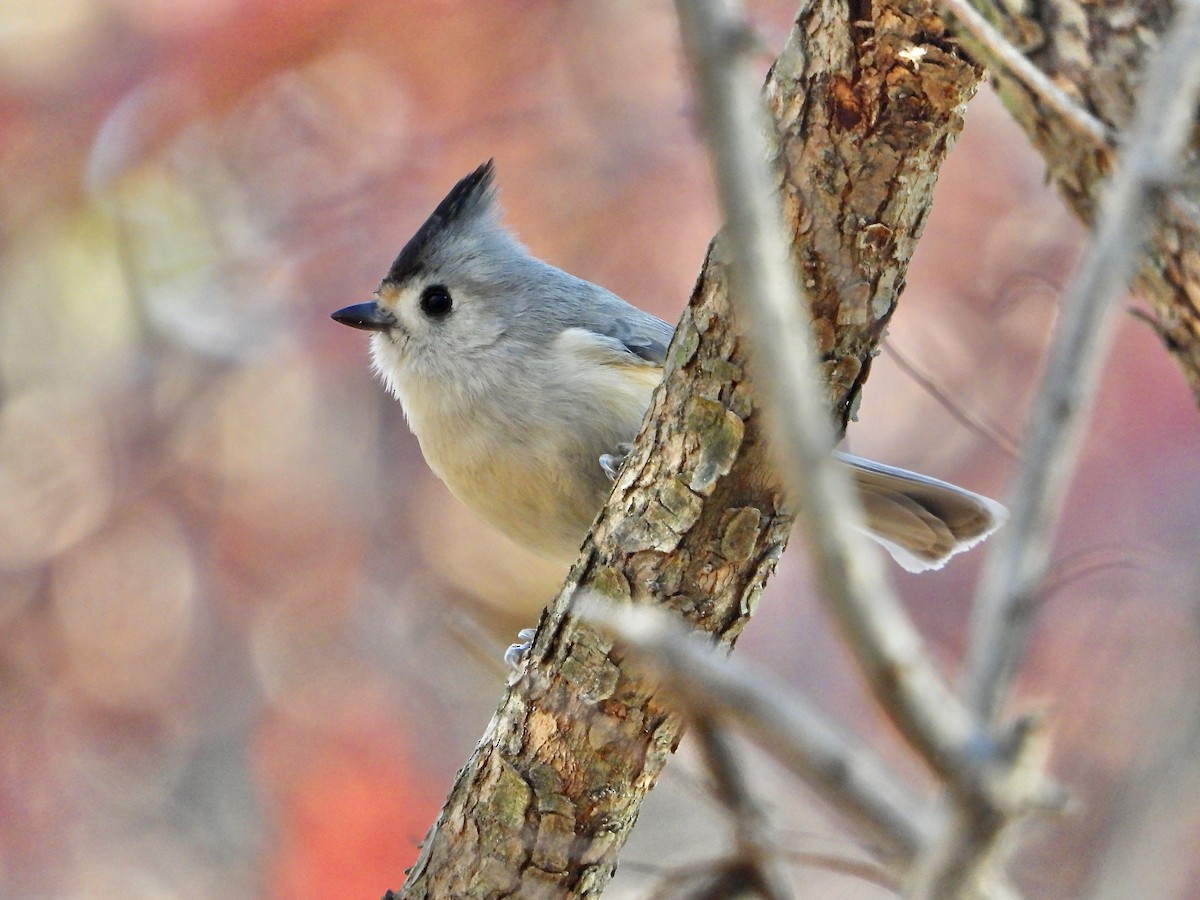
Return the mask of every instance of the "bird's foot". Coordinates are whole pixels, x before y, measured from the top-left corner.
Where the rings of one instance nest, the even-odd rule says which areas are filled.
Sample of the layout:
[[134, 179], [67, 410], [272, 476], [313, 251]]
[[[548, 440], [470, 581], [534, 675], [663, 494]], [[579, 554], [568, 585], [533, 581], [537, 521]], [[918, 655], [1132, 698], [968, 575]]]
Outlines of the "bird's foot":
[[505, 652], [504, 659], [509, 668], [515, 671], [521, 668], [525, 661], [532, 646], [532, 642], [536, 634], [537, 628], [529, 628], [520, 630], [517, 635], [521, 642], [510, 645]]
[[613, 454], [604, 454], [599, 457], [599, 464], [611, 481], [615, 481], [620, 468], [633, 448], [633, 443], [622, 443], [617, 445], [617, 453]]

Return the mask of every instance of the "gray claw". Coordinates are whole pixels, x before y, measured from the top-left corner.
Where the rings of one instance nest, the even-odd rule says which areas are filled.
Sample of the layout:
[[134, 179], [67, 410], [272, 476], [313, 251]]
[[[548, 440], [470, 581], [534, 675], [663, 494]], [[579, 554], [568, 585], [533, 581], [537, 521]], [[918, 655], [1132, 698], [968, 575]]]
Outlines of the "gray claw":
[[510, 645], [504, 653], [504, 662], [513, 670], [519, 669], [524, 662], [532, 646], [532, 642], [536, 634], [537, 628], [528, 628], [520, 630], [517, 635], [521, 642]]
[[617, 454], [604, 454], [599, 457], [599, 464], [611, 481], [615, 481], [620, 468], [631, 451], [633, 447], [632, 443], [622, 443], [617, 445]]

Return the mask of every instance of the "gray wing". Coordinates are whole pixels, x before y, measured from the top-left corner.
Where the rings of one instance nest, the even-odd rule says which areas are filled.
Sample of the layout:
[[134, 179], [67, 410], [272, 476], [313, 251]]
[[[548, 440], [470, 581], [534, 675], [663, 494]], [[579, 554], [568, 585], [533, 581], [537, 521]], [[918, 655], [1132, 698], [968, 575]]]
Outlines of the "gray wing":
[[664, 365], [668, 348], [674, 332], [674, 327], [659, 318], [630, 306], [629, 312], [615, 317], [608, 324], [607, 335], [619, 341], [631, 352], [642, 359], [660, 366]]
[[665, 363], [667, 350], [674, 333], [674, 326], [633, 306], [604, 288], [556, 269], [556, 274], [565, 283], [560, 287], [564, 296], [570, 296], [571, 302], [565, 306], [569, 310], [562, 324], [568, 327], [581, 327], [613, 343], [613, 349], [628, 352], [648, 363], [662, 367]]

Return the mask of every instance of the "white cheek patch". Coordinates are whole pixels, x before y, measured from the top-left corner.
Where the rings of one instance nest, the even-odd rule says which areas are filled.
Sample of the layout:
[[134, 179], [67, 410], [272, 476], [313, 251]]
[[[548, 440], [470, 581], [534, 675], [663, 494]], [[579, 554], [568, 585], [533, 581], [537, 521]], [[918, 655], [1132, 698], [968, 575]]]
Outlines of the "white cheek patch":
[[401, 393], [399, 382], [399, 372], [404, 363], [404, 353], [396, 341], [389, 334], [377, 333], [372, 335], [370, 345], [371, 367], [390, 393], [404, 404], [404, 398]]

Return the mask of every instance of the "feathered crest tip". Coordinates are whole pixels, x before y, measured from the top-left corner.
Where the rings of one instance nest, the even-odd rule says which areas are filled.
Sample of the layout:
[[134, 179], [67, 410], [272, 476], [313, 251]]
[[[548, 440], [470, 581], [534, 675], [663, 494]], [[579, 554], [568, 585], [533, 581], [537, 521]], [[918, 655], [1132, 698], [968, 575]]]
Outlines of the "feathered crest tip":
[[431, 244], [447, 230], [474, 218], [492, 208], [495, 197], [494, 181], [495, 173], [494, 159], [490, 159], [455, 184], [397, 256], [384, 280], [393, 283], [402, 283], [421, 271], [425, 256]]

